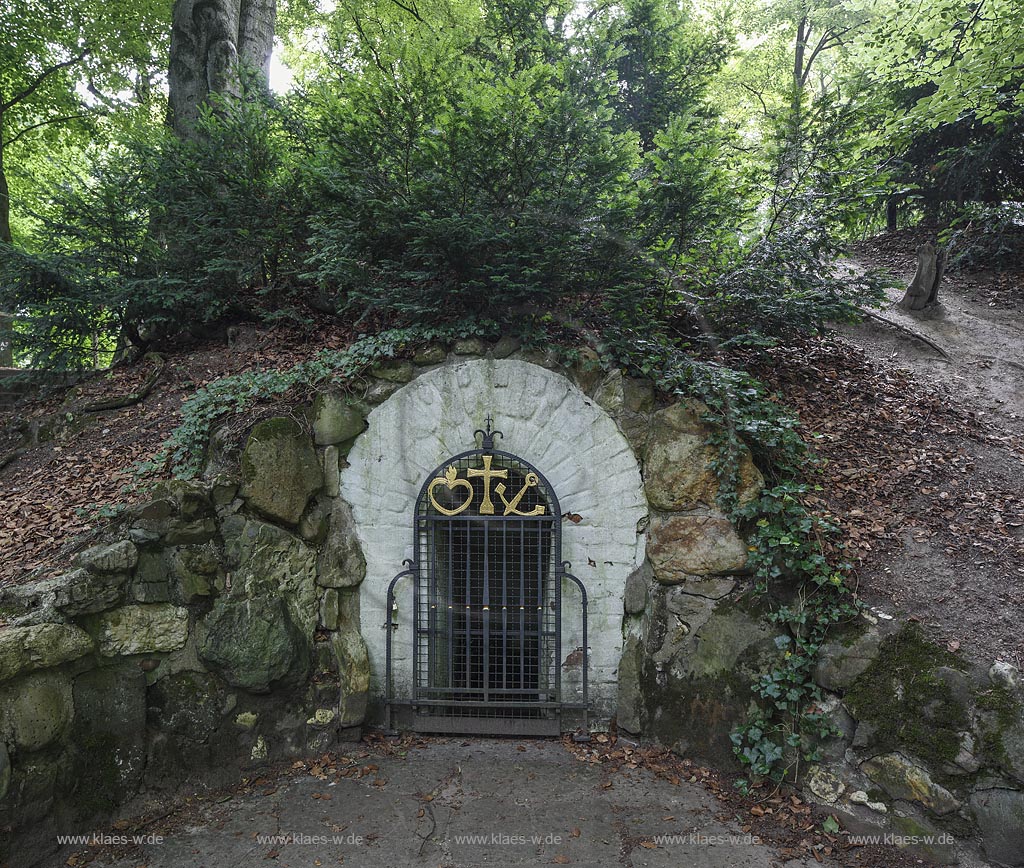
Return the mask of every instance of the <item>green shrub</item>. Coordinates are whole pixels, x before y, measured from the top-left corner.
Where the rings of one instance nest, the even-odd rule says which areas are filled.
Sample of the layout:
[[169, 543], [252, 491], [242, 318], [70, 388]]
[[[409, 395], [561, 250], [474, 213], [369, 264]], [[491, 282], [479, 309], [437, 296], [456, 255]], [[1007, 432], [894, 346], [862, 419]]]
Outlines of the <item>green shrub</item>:
[[372, 55], [360, 73], [320, 91], [323, 109], [314, 135], [325, 144], [313, 177], [324, 206], [313, 220], [310, 263], [313, 277], [336, 291], [339, 308], [434, 320], [476, 312], [513, 320], [523, 307], [539, 311], [597, 295], [629, 294], [640, 302], [649, 291], [653, 275], [638, 248], [633, 177], [639, 162], [636, 134], [614, 129], [612, 101], [616, 83], [608, 71], [594, 67], [591, 56], [572, 52], [573, 40], [524, 32], [506, 43], [482, 21], [482, 31], [440, 36], [429, 25], [359, 38], [356, 56]]
[[229, 317], [279, 316], [287, 307], [287, 290], [304, 215], [294, 177], [285, 160], [278, 113], [261, 99], [252, 98], [206, 110], [195, 139], [183, 142], [168, 134], [136, 140], [94, 156], [85, 175], [70, 175], [51, 195], [49, 208], [36, 216], [41, 229], [32, 251], [0, 244], [0, 308], [19, 312], [14, 349], [24, 365], [60, 368], [106, 365], [119, 347], [144, 346], [194, 332]]

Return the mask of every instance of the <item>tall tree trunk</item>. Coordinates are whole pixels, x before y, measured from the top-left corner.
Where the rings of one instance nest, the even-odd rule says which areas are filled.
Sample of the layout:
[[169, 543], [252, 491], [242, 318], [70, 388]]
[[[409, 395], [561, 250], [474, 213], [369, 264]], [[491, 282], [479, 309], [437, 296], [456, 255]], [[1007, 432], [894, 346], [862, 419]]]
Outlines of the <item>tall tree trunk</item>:
[[3, 116], [0, 112], [0, 242], [12, 243], [12, 235], [10, 221], [10, 203], [9, 188], [4, 165], [3, 117]]
[[259, 76], [259, 82], [264, 86], [268, 86], [270, 65], [276, 22], [276, 0], [243, 0], [240, 11], [238, 32], [239, 36], [238, 48], [240, 64]]
[[[0, 243], [12, 243], [12, 235], [10, 223], [10, 211], [9, 188], [4, 163], [3, 114], [0, 111]], [[11, 337], [11, 318], [0, 311], [0, 367], [13, 367], [13, 351]]]
[[809, 20], [805, 14], [798, 23], [794, 49], [793, 82], [793, 95], [792, 99], [794, 111], [799, 111], [799, 102], [805, 81], [804, 59], [810, 28]]
[[202, 107], [211, 95], [236, 96], [240, 93], [239, 74], [253, 75], [260, 84], [267, 87], [276, 18], [276, 0], [174, 0], [168, 81], [169, 89], [169, 123], [178, 135], [184, 138], [192, 136]]

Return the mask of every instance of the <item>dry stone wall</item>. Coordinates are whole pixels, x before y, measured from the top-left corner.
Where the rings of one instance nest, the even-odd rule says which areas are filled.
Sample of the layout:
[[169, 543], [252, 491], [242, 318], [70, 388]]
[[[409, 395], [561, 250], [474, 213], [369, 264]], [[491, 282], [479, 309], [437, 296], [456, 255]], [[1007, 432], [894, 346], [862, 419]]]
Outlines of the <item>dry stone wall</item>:
[[344, 505], [329, 495], [324, 464], [337, 475], [338, 445], [316, 447], [302, 415], [266, 420], [254, 426], [233, 473], [194, 483], [174, 482], [161, 487], [150, 502], [132, 510], [107, 531], [108, 540], [81, 551], [64, 576], [0, 591], [0, 814], [0, 856], [30, 860], [47, 852], [33, 845], [111, 812], [140, 792], [172, 788], [186, 780], [207, 785], [233, 779], [240, 769], [279, 758], [321, 752], [341, 739], [357, 737], [365, 716], [368, 664], [352, 593], [364, 571]]
[[[1024, 690], [1018, 670], [1006, 663], [981, 666], [928, 641], [918, 624], [869, 609], [855, 623], [847, 625], [821, 652], [814, 678], [822, 691], [813, 712], [823, 715], [833, 730], [830, 738], [800, 744], [799, 781], [806, 798], [839, 818], [843, 827], [858, 835], [885, 837], [936, 864], [977, 864], [980, 857], [992, 865], [1024, 866]], [[736, 767], [729, 731], [744, 719], [753, 697], [751, 685], [779, 651], [775, 641], [787, 635], [765, 617], [772, 601], [751, 598], [743, 576], [689, 577], [676, 584], [675, 574], [658, 573], [649, 566], [657, 552], [649, 549], [651, 560], [630, 581], [625, 600], [627, 638], [620, 672], [618, 722], [621, 729], [659, 741], [682, 755], [702, 757], [721, 767]]]
[[[44, 854], [55, 833], [82, 829], [144, 792], [232, 780], [242, 770], [277, 758], [314, 753], [357, 734], [378, 709], [381, 584], [408, 554], [414, 484], [448, 456], [468, 448], [463, 421], [476, 427], [489, 407], [439, 399], [465, 389], [481, 398], [480, 382], [513, 382], [498, 370], [516, 370], [548, 396], [504, 391], [522, 438], [508, 446], [547, 473], [564, 501], [566, 545], [582, 579], [601, 591], [593, 609], [604, 623], [592, 634], [597, 727], [616, 722], [619, 730], [735, 769], [730, 732], [750, 707], [752, 681], [776, 652], [780, 629], [765, 618], [772, 602], [751, 596], [744, 531], [721, 513], [704, 406], [657, 395], [650, 383], [601, 369], [587, 350], [571, 366], [505, 338], [493, 345], [471, 340], [419, 349], [412, 359], [386, 364], [290, 413], [258, 422], [239, 445], [224, 431], [215, 436], [204, 481], [169, 483], [119, 519], [60, 576], [0, 591], [0, 856], [28, 866]], [[868, 612], [823, 650], [816, 678], [822, 689], [820, 712], [833, 721], [835, 736], [800, 748], [819, 757], [801, 764], [804, 791], [857, 832], [933, 837], [929, 844], [911, 844], [926, 858], [950, 863], [974, 846], [994, 865], [1024, 866], [1024, 694], [1019, 673], [1009, 665], [975, 666], [930, 644], [918, 630], [882, 613]], [[431, 438], [431, 455], [400, 455], [395, 507], [377, 510], [388, 474], [372, 470], [390, 455], [381, 444]], [[552, 442], [558, 407], [574, 409], [575, 423], [560, 426], [564, 458], [546, 463], [534, 451]], [[757, 497], [764, 480], [746, 454], [739, 472], [741, 501]], [[623, 465], [610, 494], [626, 507], [601, 511], [601, 472], [617, 462]], [[417, 384], [440, 400], [411, 413], [396, 411]], [[450, 431], [435, 418], [444, 411], [460, 423]]]

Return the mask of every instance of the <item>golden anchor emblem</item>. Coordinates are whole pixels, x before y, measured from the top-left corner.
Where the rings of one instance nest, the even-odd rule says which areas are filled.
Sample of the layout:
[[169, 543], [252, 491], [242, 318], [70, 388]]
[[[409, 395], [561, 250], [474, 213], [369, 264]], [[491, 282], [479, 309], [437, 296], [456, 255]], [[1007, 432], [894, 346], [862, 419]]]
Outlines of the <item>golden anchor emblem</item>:
[[495, 486], [495, 491], [505, 506], [504, 515], [536, 516], [545, 514], [544, 504], [538, 504], [529, 512], [520, 511], [518, 507], [524, 496], [529, 489], [539, 484], [539, 478], [536, 473], [529, 472], [524, 479], [524, 485], [516, 495], [510, 501], [505, 498], [505, 486], [502, 482]]

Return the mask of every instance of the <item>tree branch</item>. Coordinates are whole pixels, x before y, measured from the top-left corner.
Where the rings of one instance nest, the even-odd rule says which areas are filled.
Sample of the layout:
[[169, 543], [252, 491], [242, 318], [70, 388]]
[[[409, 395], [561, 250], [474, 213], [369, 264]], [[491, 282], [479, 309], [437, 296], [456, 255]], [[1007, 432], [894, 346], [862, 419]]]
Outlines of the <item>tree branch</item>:
[[91, 52], [86, 48], [77, 55], [62, 62], [48, 67], [32, 80], [28, 87], [4, 103], [0, 104], [0, 112], [4, 112], [28, 98], [42, 85], [47, 78], [57, 72], [70, 67], [82, 61]]
[[20, 130], [10, 138], [5, 140], [4, 145], [6, 147], [12, 145], [26, 134], [41, 127], [56, 123], [60, 123], [88, 117], [92, 112], [83, 112], [75, 114], [50, 118], [33, 124]]
[[745, 83], [745, 82], [740, 81], [736, 83], [743, 89], [746, 90], [757, 98], [761, 105], [765, 117], [769, 117], [769, 112], [763, 96], [763, 92], [759, 91], [752, 86]]
[[408, 5], [398, 0], [392, 0], [392, 3], [415, 18], [418, 21], [422, 23], [426, 23], [416, 8], [414, 3]]
[[164, 358], [158, 354], [150, 352], [146, 354], [145, 359], [156, 363], [156, 367], [136, 392], [100, 400], [89, 403], [81, 407], [82, 412], [99, 412], [108, 410], [119, 409], [137, 404], [144, 400], [151, 391], [160, 377], [166, 364]]
[[805, 86], [815, 59], [824, 50], [829, 47], [828, 43], [832, 36], [832, 31], [826, 29], [811, 52], [801, 70], [799, 82], [801, 87]]

